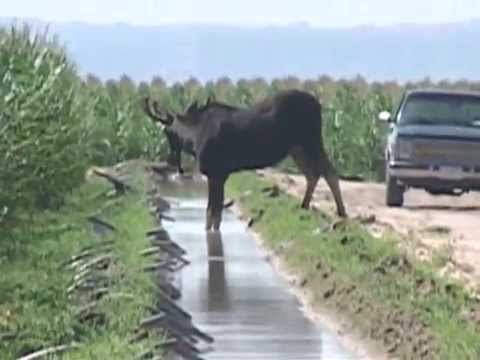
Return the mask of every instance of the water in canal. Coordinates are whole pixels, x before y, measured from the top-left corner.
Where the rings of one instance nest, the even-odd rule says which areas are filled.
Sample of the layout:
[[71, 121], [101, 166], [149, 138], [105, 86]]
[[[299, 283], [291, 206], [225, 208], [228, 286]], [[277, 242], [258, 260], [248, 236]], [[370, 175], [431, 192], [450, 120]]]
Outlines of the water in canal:
[[184, 180], [180, 182], [170, 182], [160, 183], [160, 193], [173, 202], [171, 214], [177, 222], [165, 224], [172, 238], [188, 251], [187, 257], [193, 263], [182, 270], [177, 279], [177, 286], [182, 290], [182, 298], [179, 302], [184, 309], [192, 314], [195, 325], [215, 338], [214, 351], [205, 355], [206, 359], [238, 360], [243, 359], [267, 359], [286, 360], [319, 359], [325, 360], [354, 359], [339, 343], [333, 334], [306, 318], [301, 311], [299, 302], [287, 289], [288, 285], [265, 259], [265, 255], [258, 246], [253, 236], [246, 230], [246, 226], [230, 211], [224, 212], [221, 233], [207, 233], [204, 229], [206, 198], [206, 190], [204, 184]]

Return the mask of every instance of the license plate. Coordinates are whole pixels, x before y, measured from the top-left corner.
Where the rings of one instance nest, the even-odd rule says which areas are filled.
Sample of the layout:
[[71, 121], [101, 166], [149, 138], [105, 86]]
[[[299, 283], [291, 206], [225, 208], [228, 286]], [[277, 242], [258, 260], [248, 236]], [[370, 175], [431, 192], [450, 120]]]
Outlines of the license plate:
[[445, 166], [441, 166], [439, 170], [444, 174], [450, 177], [459, 178], [461, 178], [463, 175], [463, 170], [461, 167]]

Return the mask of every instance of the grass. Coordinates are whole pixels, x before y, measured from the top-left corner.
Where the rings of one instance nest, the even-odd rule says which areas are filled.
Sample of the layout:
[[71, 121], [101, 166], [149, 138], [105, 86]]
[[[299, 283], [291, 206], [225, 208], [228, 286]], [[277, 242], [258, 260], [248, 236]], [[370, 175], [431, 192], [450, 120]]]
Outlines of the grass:
[[432, 252], [432, 264], [436, 267], [440, 269], [447, 265], [451, 260], [452, 262], [453, 253], [453, 249], [451, 244], [445, 244], [436, 249]]
[[[140, 271], [146, 260], [139, 255], [140, 251], [148, 246], [145, 231], [154, 225], [141, 194], [133, 193], [121, 198], [107, 201], [97, 195], [111, 187], [99, 181], [82, 186], [73, 192], [59, 212], [44, 212], [35, 216], [28, 227], [17, 229], [3, 240], [0, 255], [0, 334], [18, 334], [10, 341], [0, 341], [0, 359], [12, 359], [20, 355], [48, 347], [75, 342], [83, 344], [79, 350], [69, 352], [64, 358], [71, 359], [130, 359], [147, 345], [129, 345], [127, 341], [133, 330], [147, 312], [144, 306], [152, 304], [154, 283], [149, 276]], [[59, 265], [85, 246], [93, 244], [99, 240], [85, 217], [96, 214], [116, 227], [118, 231], [107, 237], [114, 240], [114, 255], [118, 257], [116, 264], [109, 270], [112, 283], [111, 293], [129, 295], [102, 299], [98, 307], [107, 315], [105, 325], [94, 327], [82, 324], [73, 316], [74, 302], [65, 295], [73, 275], [73, 271], [61, 269]], [[143, 179], [139, 176], [134, 180], [138, 189], [143, 190]]]
[[269, 247], [276, 252], [314, 294], [314, 302], [332, 307], [345, 318], [382, 345], [392, 354], [403, 358], [480, 359], [480, 324], [465, 314], [480, 314], [480, 308], [459, 285], [440, 278], [436, 275], [432, 264], [418, 262], [402, 253], [391, 239], [377, 240], [360, 226], [348, 220], [333, 231], [326, 231], [331, 220], [321, 213], [299, 209], [299, 200], [283, 193], [274, 198], [267, 197], [262, 188], [273, 185], [252, 174], [244, 173], [231, 178], [227, 184], [229, 195], [239, 200], [243, 211], [254, 218], [261, 210], [266, 211], [255, 226]]

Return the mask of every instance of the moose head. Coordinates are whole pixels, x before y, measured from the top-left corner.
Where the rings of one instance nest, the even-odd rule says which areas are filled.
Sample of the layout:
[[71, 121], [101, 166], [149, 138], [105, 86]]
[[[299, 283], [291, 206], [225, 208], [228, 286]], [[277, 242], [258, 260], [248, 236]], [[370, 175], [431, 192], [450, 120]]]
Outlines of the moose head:
[[193, 149], [193, 145], [187, 138], [181, 137], [178, 133], [178, 121], [176, 121], [179, 115], [173, 115], [169, 112], [163, 113], [157, 101], [152, 102], [149, 98], [145, 98], [144, 103], [144, 111], [154, 122], [162, 128], [168, 143], [169, 149], [169, 153], [167, 159], [168, 164], [177, 168], [179, 173], [183, 175], [184, 171], [182, 166], [181, 153], [183, 151], [195, 157], [195, 153]]

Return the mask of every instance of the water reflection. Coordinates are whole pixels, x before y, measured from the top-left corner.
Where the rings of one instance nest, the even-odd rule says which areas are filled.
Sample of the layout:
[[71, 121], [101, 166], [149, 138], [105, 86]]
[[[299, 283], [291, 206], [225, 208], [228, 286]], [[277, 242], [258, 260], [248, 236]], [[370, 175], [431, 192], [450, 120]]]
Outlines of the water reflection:
[[224, 256], [222, 235], [221, 232], [207, 232], [206, 236], [208, 259], [208, 303], [207, 307], [209, 311], [219, 311], [224, 312], [230, 310], [230, 306], [228, 293], [228, 289], [225, 276], [225, 260]]

